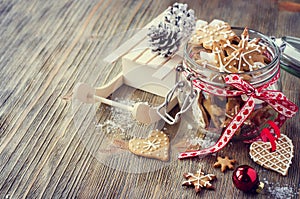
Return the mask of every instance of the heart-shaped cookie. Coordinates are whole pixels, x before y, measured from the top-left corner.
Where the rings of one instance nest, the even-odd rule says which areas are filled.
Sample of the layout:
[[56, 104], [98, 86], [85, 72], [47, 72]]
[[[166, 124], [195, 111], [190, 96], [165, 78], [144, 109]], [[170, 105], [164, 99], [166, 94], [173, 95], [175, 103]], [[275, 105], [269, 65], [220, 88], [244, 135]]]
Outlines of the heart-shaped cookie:
[[272, 149], [270, 142], [257, 141], [252, 143], [250, 146], [250, 151], [249, 153], [254, 162], [268, 169], [270, 169], [279, 173], [283, 175], [284, 176], [286, 176], [291, 163], [291, 160], [293, 156], [294, 148], [292, 141], [286, 135], [282, 134], [281, 134], [280, 138], [279, 138], [275, 141], [276, 143], [276, 150], [272, 152], [271, 151], [271, 147]]
[[152, 131], [148, 138], [134, 138], [129, 141], [129, 150], [133, 153], [137, 155], [149, 158], [152, 158], [164, 161], [168, 161], [169, 159], [169, 148], [170, 144], [169, 143], [169, 139], [167, 135], [161, 131], [157, 130], [153, 130], [155, 131]]

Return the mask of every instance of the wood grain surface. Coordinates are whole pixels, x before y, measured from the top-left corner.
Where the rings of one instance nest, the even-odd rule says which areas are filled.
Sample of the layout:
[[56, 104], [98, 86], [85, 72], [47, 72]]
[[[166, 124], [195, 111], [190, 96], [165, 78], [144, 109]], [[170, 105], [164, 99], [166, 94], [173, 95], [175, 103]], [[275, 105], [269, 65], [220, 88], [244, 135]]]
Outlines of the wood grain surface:
[[[299, 113], [282, 127], [282, 131], [292, 138], [295, 148], [293, 163], [286, 178], [267, 170], [253, 163], [249, 158], [247, 145], [235, 141], [217, 155], [227, 155], [238, 160], [238, 165], [245, 164], [252, 166], [258, 171], [261, 180], [268, 182], [265, 193], [257, 195], [246, 194], [233, 187], [231, 178], [232, 171], [222, 173], [212, 167], [217, 157], [209, 156], [202, 159], [197, 158], [181, 161], [175, 160], [159, 167], [156, 162], [150, 162], [149, 171], [143, 172], [144, 167], [138, 168], [139, 172], [132, 173], [127, 172], [130, 166], [139, 167], [125, 157], [116, 155], [116, 160], [105, 161], [105, 157], [99, 155], [100, 142], [92, 128], [95, 123], [85, 123], [95, 109], [94, 105], [81, 108], [71, 101], [73, 86], [79, 82], [85, 82], [95, 86], [103, 85], [120, 72], [120, 63], [110, 65], [100, 62], [102, 58], [129, 38], [135, 30], [144, 26], [175, 2], [170, 0], [55, 0], [51, 1], [35, 0], [20, 1], [16, 0], [2, 0], [0, 4], [0, 159], [0, 198], [152, 198], [276, 198], [275, 192], [282, 192], [282, 188], [287, 188], [281, 198], [299, 198], [300, 178], [300, 130]], [[290, 2], [270, 0], [233, 1], [203, 0], [188, 1], [189, 7], [194, 9], [197, 17], [208, 21], [217, 18], [227, 21], [233, 26], [247, 26], [269, 35], [280, 37], [286, 35], [300, 37], [300, 22], [299, 1]], [[203, 190], [198, 194], [191, 188], [182, 187], [183, 173], [197, 170], [200, 165], [206, 172], [216, 174], [217, 180], [213, 182], [216, 190]], [[299, 79], [282, 70], [283, 91], [290, 100], [300, 105]], [[113, 95], [119, 98], [129, 97], [157, 104], [162, 102], [161, 98], [124, 86]], [[110, 107], [104, 107], [98, 111], [97, 123], [114, 119]], [[133, 132], [148, 132], [153, 126], [134, 124], [129, 129]], [[179, 127], [175, 125], [165, 127], [172, 138]], [[108, 157], [112, 151], [108, 151]], [[289, 191], [294, 193], [288, 195]]]

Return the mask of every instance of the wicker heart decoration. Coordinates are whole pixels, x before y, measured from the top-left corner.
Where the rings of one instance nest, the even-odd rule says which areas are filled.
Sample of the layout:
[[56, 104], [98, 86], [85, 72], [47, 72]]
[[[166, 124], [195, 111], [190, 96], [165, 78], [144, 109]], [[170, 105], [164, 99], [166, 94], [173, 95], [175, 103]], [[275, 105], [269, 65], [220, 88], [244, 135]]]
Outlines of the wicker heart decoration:
[[275, 141], [276, 143], [276, 147], [277, 149], [275, 151], [271, 152], [271, 146], [270, 142], [257, 141], [252, 143], [250, 146], [250, 151], [249, 153], [254, 162], [266, 168], [277, 172], [283, 175], [283, 176], [287, 176], [288, 170], [292, 162], [291, 162], [293, 155], [294, 147], [290, 138], [283, 134], [281, 134], [280, 138], [279, 138]]

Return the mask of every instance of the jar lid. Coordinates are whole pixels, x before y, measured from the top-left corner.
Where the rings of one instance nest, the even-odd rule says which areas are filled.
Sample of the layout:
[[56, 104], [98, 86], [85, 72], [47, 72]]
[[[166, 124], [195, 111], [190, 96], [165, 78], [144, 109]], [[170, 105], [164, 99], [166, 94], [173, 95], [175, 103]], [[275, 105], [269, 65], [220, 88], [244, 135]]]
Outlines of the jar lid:
[[285, 36], [281, 38], [281, 42], [282, 53], [280, 63], [281, 63], [281, 67], [288, 72], [300, 78], [300, 38], [293, 37], [289, 36]]

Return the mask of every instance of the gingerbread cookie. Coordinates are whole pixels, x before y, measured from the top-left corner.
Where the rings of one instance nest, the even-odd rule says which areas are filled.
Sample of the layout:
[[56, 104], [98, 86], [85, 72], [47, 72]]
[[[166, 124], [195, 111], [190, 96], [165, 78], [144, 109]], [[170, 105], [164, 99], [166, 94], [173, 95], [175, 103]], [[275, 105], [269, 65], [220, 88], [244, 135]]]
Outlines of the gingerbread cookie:
[[225, 156], [225, 158], [219, 157], [217, 157], [217, 161], [218, 162], [214, 163], [214, 167], [219, 168], [217, 167], [221, 167], [221, 172], [225, 172], [227, 168], [232, 170], [233, 168], [234, 170], [234, 166], [233, 166], [236, 162], [236, 160], [234, 159], [229, 159], [228, 156]]
[[227, 117], [232, 119], [232, 117], [233, 117], [240, 111], [242, 104], [243, 101], [242, 100], [240, 97], [227, 97], [226, 110], [226, 115]]
[[212, 52], [215, 56], [215, 64], [218, 68], [220, 72], [237, 73], [239, 72], [237, 68], [238, 62], [238, 58], [242, 52], [242, 50], [241, 49], [233, 51], [232, 53], [227, 56], [226, 52], [222, 48], [217, 42], [213, 42], [212, 48]]
[[195, 33], [191, 39], [190, 43], [191, 43], [196, 46], [202, 46], [207, 49], [212, 49], [213, 42], [219, 42], [223, 40], [232, 40], [236, 38], [236, 34], [232, 31], [230, 26], [229, 24], [219, 20], [215, 20], [210, 23], [211, 24], [201, 26], [196, 29]]
[[212, 102], [212, 97], [211, 94], [208, 98], [203, 100], [203, 105], [205, 109], [209, 115], [210, 119], [215, 127], [217, 128], [221, 127], [222, 122], [223, 124], [224, 118], [224, 110], [220, 107], [215, 104], [217, 103]]
[[[199, 115], [199, 120], [198, 118], [199, 123], [203, 129], [204, 128], [205, 128], [209, 126], [209, 120], [206, 112], [202, 104], [203, 104], [204, 97], [202, 93], [203, 92], [200, 92], [198, 98], [198, 103], [197, 103], [199, 110], [199, 113], [195, 113], [194, 115]], [[198, 110], [197, 108], [192, 109], [194, 110]]]
[[204, 174], [204, 173], [200, 168], [195, 174], [193, 173], [184, 173], [183, 175], [185, 179], [187, 179], [188, 180], [184, 181], [182, 185], [185, 186], [192, 186], [196, 189], [195, 190], [197, 193], [201, 191], [202, 188], [213, 189], [215, 189], [214, 188], [210, 182], [211, 181], [217, 178], [216, 177], [214, 174]]
[[275, 110], [269, 105], [265, 103], [263, 103], [261, 108], [254, 110], [254, 112], [249, 117], [252, 122], [258, 126], [265, 123], [272, 118], [271, 117], [271, 116], [276, 115]]
[[272, 152], [270, 149], [272, 148], [270, 142], [257, 141], [252, 143], [250, 146], [250, 151], [249, 153], [254, 162], [266, 168], [277, 172], [284, 176], [286, 176], [288, 172], [288, 170], [292, 162], [291, 161], [293, 156], [294, 148], [293, 144], [290, 138], [283, 134], [281, 134], [281, 138], [280, 136], [275, 142], [276, 142], [276, 150]]
[[161, 131], [157, 130], [153, 130], [155, 131], [152, 131], [148, 138], [134, 138], [129, 141], [129, 143], [128, 147], [131, 152], [137, 155], [149, 158], [152, 158], [157, 159], [163, 161], [168, 161], [169, 159], [169, 149], [170, 145], [169, 143], [169, 139], [167, 135]]
[[196, 144], [192, 144], [187, 147], [185, 151], [186, 152], [197, 151], [201, 149], [201, 145], [198, 143]]
[[[227, 97], [226, 109], [226, 113], [225, 114], [226, 118], [223, 124], [222, 125], [223, 128], [226, 128], [237, 114], [238, 114], [243, 104], [243, 102], [241, 98], [239, 97]], [[251, 122], [248, 118], [244, 123], [244, 125], [251, 125]], [[241, 130], [240, 128], [236, 131], [236, 135], [239, 135]]]
[[217, 66], [219, 66], [219, 70], [222, 72], [223, 71], [234, 73], [244, 72], [256, 70], [266, 65], [265, 61], [265, 57], [263, 53], [265, 51], [265, 47], [258, 44], [260, 39], [256, 39], [249, 41], [249, 35], [248, 30], [246, 27], [241, 35], [241, 39], [237, 45], [233, 44], [227, 41], [224, 45], [224, 41], [220, 42], [213, 42], [213, 53], [215, 54]]
[[[193, 57], [197, 63], [202, 64], [205, 59], [211, 66], [215, 67], [221, 72], [235, 73], [239, 73], [251, 71], [256, 70], [266, 65], [271, 60], [265, 55], [266, 47], [260, 42], [260, 38], [250, 40], [248, 29], [249, 28], [245, 28], [243, 32], [239, 38], [231, 29], [229, 24], [219, 20], [215, 20], [208, 25], [199, 26], [190, 41], [193, 47]], [[244, 80], [248, 80], [252, 77], [244, 76]], [[214, 61], [211, 60], [211, 54], [215, 55], [214, 56]]]

